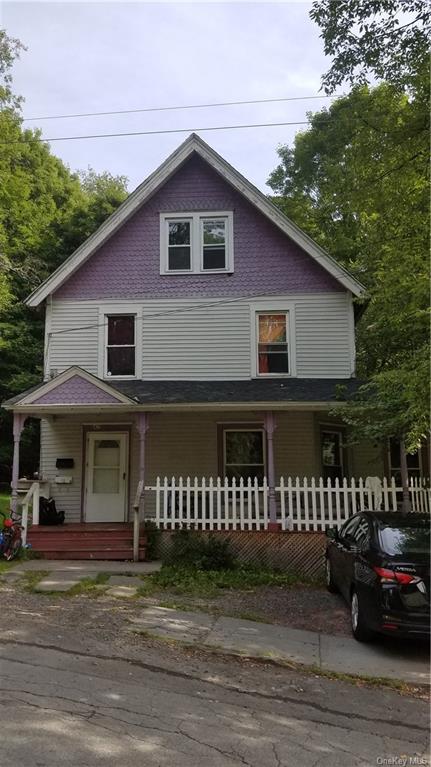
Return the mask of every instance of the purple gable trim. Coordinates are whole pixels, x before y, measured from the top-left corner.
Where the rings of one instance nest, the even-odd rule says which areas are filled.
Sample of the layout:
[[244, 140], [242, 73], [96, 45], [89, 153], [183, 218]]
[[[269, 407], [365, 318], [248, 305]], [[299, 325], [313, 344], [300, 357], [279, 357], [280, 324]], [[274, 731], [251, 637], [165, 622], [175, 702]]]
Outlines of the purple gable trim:
[[[290, 292], [339, 292], [346, 289], [224, 180], [201, 158], [194, 155], [174, 174], [172, 178], [103, 245], [55, 294], [58, 299], [125, 299], [251, 295]], [[234, 274], [172, 275], [160, 275], [159, 216], [161, 211], [234, 210]]]
[[119, 400], [114, 396], [106, 392], [78, 375], [74, 375], [69, 379], [55, 388], [43, 395], [32, 403], [37, 405], [46, 404], [114, 404], [118, 404]]

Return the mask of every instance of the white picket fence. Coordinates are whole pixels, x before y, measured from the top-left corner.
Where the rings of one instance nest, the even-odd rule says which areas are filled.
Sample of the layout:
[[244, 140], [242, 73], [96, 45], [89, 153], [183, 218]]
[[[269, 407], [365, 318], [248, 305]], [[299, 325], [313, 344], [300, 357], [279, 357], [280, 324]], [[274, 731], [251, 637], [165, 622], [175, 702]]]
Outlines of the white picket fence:
[[[269, 520], [269, 487], [266, 477], [261, 483], [257, 480], [239, 481], [216, 478], [157, 478], [156, 485], [145, 487], [146, 506], [150, 494], [154, 495], [151, 505], [155, 510], [154, 520], [158, 528], [175, 529], [182, 527], [209, 530], [267, 530]], [[381, 484], [380, 507], [378, 497], [363, 479], [337, 480], [286, 478], [282, 477], [274, 489], [277, 517], [282, 530], [309, 531], [319, 531], [341, 524], [350, 516], [360, 510], [367, 509], [398, 510], [403, 492], [393, 478], [389, 481], [384, 477]], [[412, 511], [430, 513], [431, 505], [430, 486], [421, 480], [412, 477], [409, 486]]]

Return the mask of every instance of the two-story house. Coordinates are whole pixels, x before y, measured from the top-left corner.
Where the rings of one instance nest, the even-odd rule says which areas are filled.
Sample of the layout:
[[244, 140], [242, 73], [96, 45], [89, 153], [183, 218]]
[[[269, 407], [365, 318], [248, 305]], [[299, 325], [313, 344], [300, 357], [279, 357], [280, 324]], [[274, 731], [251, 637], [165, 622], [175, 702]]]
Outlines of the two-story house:
[[[278, 506], [274, 489], [280, 477], [322, 478], [325, 482], [384, 474], [382, 450], [369, 444], [347, 449], [343, 444], [344, 427], [330, 413], [340, 383], [348, 394], [355, 390], [355, 297], [363, 294], [363, 287], [229, 164], [194, 133], [26, 300], [29, 307], [46, 306], [45, 375], [42, 383], [5, 404], [14, 411], [15, 452], [12, 487], [15, 498], [19, 471], [19, 440], [26, 416], [41, 418], [40, 472], [68, 524], [129, 522], [139, 481], [151, 488], [168, 476], [169, 490], [163, 496], [164, 512], [174, 514], [191, 500], [201, 493], [200, 514], [206, 502], [226, 507], [231, 496], [215, 489], [213, 501], [201, 488], [221, 478], [222, 487], [262, 483], [265, 476], [268, 487], [265, 528], [278, 526]], [[199, 478], [199, 488], [169, 495], [174, 482], [188, 478]], [[146, 514], [160, 513], [160, 496], [148, 493]]]

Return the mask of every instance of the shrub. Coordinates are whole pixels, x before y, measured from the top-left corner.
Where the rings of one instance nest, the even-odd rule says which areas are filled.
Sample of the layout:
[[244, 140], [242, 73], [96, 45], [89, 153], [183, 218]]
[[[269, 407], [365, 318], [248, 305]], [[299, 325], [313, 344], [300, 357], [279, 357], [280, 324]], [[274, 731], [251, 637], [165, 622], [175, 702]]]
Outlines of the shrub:
[[183, 530], [178, 530], [172, 535], [170, 551], [168, 557], [168, 564], [175, 565], [179, 565], [207, 571], [232, 570], [236, 564], [236, 559], [231, 547], [228, 539], [221, 539], [215, 536], [206, 537], [195, 531]]
[[150, 561], [158, 558], [161, 533], [160, 529], [156, 525], [154, 521], [150, 520], [145, 520], [143, 527], [146, 535], [146, 559]]

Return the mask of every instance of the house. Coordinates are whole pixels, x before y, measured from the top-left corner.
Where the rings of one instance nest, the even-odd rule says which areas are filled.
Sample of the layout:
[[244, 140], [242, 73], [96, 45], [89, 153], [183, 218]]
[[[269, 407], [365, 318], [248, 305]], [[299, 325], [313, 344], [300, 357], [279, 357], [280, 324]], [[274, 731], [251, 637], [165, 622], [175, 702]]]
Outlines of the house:
[[[129, 524], [146, 488], [145, 514], [167, 519], [187, 509], [189, 524], [193, 514], [225, 513], [232, 502], [250, 510], [250, 503], [261, 506], [264, 529], [278, 529], [281, 511], [278, 483], [298, 476], [318, 486], [321, 477], [325, 489], [346, 486], [353, 499], [352, 482], [369, 475], [390, 476], [391, 469], [380, 447], [367, 444], [344, 448], [344, 427], [331, 413], [341, 384], [345, 396], [355, 391], [355, 298], [364, 294], [364, 287], [276, 208], [267, 198], [194, 133], [28, 298], [27, 306], [46, 308], [45, 375], [41, 384], [4, 404], [14, 412], [13, 500], [17, 502], [20, 435], [27, 416], [41, 418], [40, 474], [70, 526]], [[308, 485], [300, 508], [308, 504]]]

